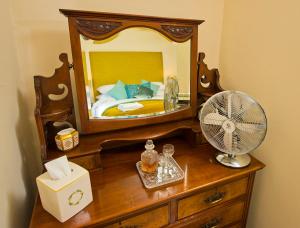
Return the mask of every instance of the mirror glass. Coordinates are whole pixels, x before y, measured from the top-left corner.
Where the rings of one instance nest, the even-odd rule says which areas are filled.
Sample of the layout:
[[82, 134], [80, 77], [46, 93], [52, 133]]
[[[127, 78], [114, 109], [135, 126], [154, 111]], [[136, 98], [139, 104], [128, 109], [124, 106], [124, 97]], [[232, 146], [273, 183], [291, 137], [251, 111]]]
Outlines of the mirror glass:
[[182, 43], [178, 43], [171, 40], [162, 34], [155, 30], [147, 28], [138, 27], [136, 28], [128, 28], [104, 40], [93, 40], [80, 35], [83, 66], [89, 116], [90, 119], [96, 119], [135, 118], [151, 116], [163, 115], [169, 112], [173, 112], [187, 108], [190, 104], [190, 66], [191, 44], [190, 40]]

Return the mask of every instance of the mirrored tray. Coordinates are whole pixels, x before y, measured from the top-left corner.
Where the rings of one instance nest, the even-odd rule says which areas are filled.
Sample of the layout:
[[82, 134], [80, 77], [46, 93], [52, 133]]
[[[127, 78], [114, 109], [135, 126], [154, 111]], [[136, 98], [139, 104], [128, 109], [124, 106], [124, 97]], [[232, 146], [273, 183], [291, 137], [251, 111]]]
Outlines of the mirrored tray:
[[184, 179], [184, 172], [173, 158], [171, 156], [170, 161], [170, 166], [168, 174], [167, 171], [168, 171], [166, 167], [164, 168], [159, 165], [156, 173], [151, 174], [145, 173], [142, 171], [141, 166], [141, 161], [137, 162], [136, 165], [139, 174], [145, 187], [149, 189], [155, 188], [161, 186], [175, 182], [177, 182]]

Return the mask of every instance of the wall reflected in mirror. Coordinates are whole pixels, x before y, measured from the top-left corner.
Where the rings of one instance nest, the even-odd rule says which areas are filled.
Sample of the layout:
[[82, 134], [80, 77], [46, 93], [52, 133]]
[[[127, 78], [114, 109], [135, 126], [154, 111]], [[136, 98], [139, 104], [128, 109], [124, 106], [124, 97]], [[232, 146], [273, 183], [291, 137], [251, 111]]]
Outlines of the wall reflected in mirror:
[[143, 117], [161, 115], [190, 107], [190, 61], [191, 45], [190, 40], [182, 43], [174, 42], [155, 30], [147, 28], [139, 28], [128, 28], [104, 40], [96, 40], [88, 39], [82, 35], [80, 36], [85, 84], [89, 116], [90, 119], [138, 118]]

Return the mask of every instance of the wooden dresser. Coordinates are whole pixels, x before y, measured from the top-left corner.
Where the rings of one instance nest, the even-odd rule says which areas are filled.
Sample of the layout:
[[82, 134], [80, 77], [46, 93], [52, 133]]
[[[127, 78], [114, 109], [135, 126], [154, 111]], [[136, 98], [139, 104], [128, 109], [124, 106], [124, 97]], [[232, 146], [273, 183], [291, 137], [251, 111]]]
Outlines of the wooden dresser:
[[135, 164], [140, 158], [140, 154], [143, 150], [143, 145], [125, 147], [104, 152], [102, 156], [104, 166], [103, 170], [91, 172], [91, 178], [94, 200], [89, 206], [66, 222], [62, 224], [43, 209], [38, 198], [33, 213], [30, 227], [157, 227], [201, 227], [205, 228], [220, 227], [245, 227], [255, 173], [265, 166], [252, 156], [252, 162], [248, 167], [241, 169], [235, 169], [224, 167], [215, 161], [215, 149], [207, 144], [192, 146], [179, 136], [157, 141], [157, 150], [161, 151], [163, 143], [173, 143], [176, 151], [174, 157], [185, 173], [185, 177], [183, 181], [153, 190], [149, 190], [144, 187], [137, 172]]
[[[202, 104], [215, 93], [222, 91], [219, 81], [218, 69], [209, 69], [204, 62], [205, 54], [198, 51], [198, 25], [204, 22], [200, 20], [155, 17], [149, 16], [67, 10], [59, 10], [68, 17], [73, 64], [69, 63], [67, 54], [60, 54], [62, 65], [56, 69], [52, 77], [35, 76], [34, 81], [36, 96], [35, 116], [41, 145], [41, 156], [43, 163], [66, 154], [69, 160], [78, 164], [89, 170], [90, 174], [94, 200], [90, 205], [64, 223], [61, 223], [42, 208], [41, 202], [38, 197], [31, 218], [30, 228], [52, 227], [117, 227], [121, 228], [154, 227], [198, 227], [202, 228], [245, 227], [254, 179], [256, 172], [265, 166], [253, 157], [250, 166], [240, 169], [228, 168], [216, 162], [215, 157], [217, 151], [203, 139], [198, 118], [198, 112]], [[121, 33], [135, 27], [139, 33], [131, 38], [138, 38], [147, 31], [161, 38], [166, 39], [167, 45], [156, 47], [148, 50], [163, 52], [169, 46], [176, 47], [183, 43], [189, 48], [187, 54], [178, 59], [179, 66], [188, 59], [187, 72], [180, 82], [191, 82], [186, 86], [190, 88], [185, 95], [185, 99], [180, 100], [178, 92], [173, 85], [173, 91], [178, 99], [171, 110], [167, 109], [169, 93], [163, 90], [164, 110], [162, 114], [153, 113], [148, 116], [141, 115], [118, 118], [104, 118], [91, 116], [91, 92], [93, 77], [89, 79], [90, 74], [85, 75], [85, 66], [83, 62], [83, 46], [107, 43], [116, 38]], [[146, 139], [153, 139], [157, 152], [162, 152], [163, 145], [169, 143], [174, 144], [176, 150], [174, 157], [185, 173], [183, 181], [151, 190], [144, 187], [136, 169], [136, 164], [140, 159]], [[71, 126], [81, 131], [79, 146], [63, 153], [57, 149], [54, 138], [58, 131]], [[70, 69], [74, 71], [76, 93], [72, 92]], [[122, 44], [127, 50], [136, 51], [136, 40], [134, 48], [128, 49], [130, 43]], [[162, 79], [163, 86], [168, 86], [167, 79]], [[147, 42], [143, 45], [156, 44], [156, 41]], [[78, 114], [75, 112], [76, 101]], [[144, 53], [144, 48], [138, 51]], [[133, 82], [125, 82], [129, 85]], [[117, 77], [113, 84], [117, 82]]]

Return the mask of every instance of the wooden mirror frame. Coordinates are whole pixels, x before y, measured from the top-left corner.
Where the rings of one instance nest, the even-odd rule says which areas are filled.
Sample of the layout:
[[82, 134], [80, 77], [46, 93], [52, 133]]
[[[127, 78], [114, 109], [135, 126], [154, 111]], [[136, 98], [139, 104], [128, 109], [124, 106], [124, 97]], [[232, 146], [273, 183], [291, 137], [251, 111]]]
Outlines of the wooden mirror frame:
[[[202, 23], [202, 20], [197, 20], [153, 17], [145, 16], [118, 14], [83, 11], [60, 9], [61, 13], [68, 17], [69, 29], [72, 52], [76, 87], [81, 131], [82, 134], [94, 133], [140, 126], [179, 120], [196, 117], [197, 112], [197, 55], [198, 33], [198, 25]], [[81, 50], [80, 37], [80, 33], [88, 38], [96, 40], [103, 40], [123, 30], [132, 27], [145, 27], [156, 30], [175, 42], [184, 42], [191, 39], [190, 85], [190, 107], [177, 111], [157, 116], [144, 117], [133, 119], [112, 119], [114, 120], [89, 119], [86, 93], [85, 88], [84, 75]]]

